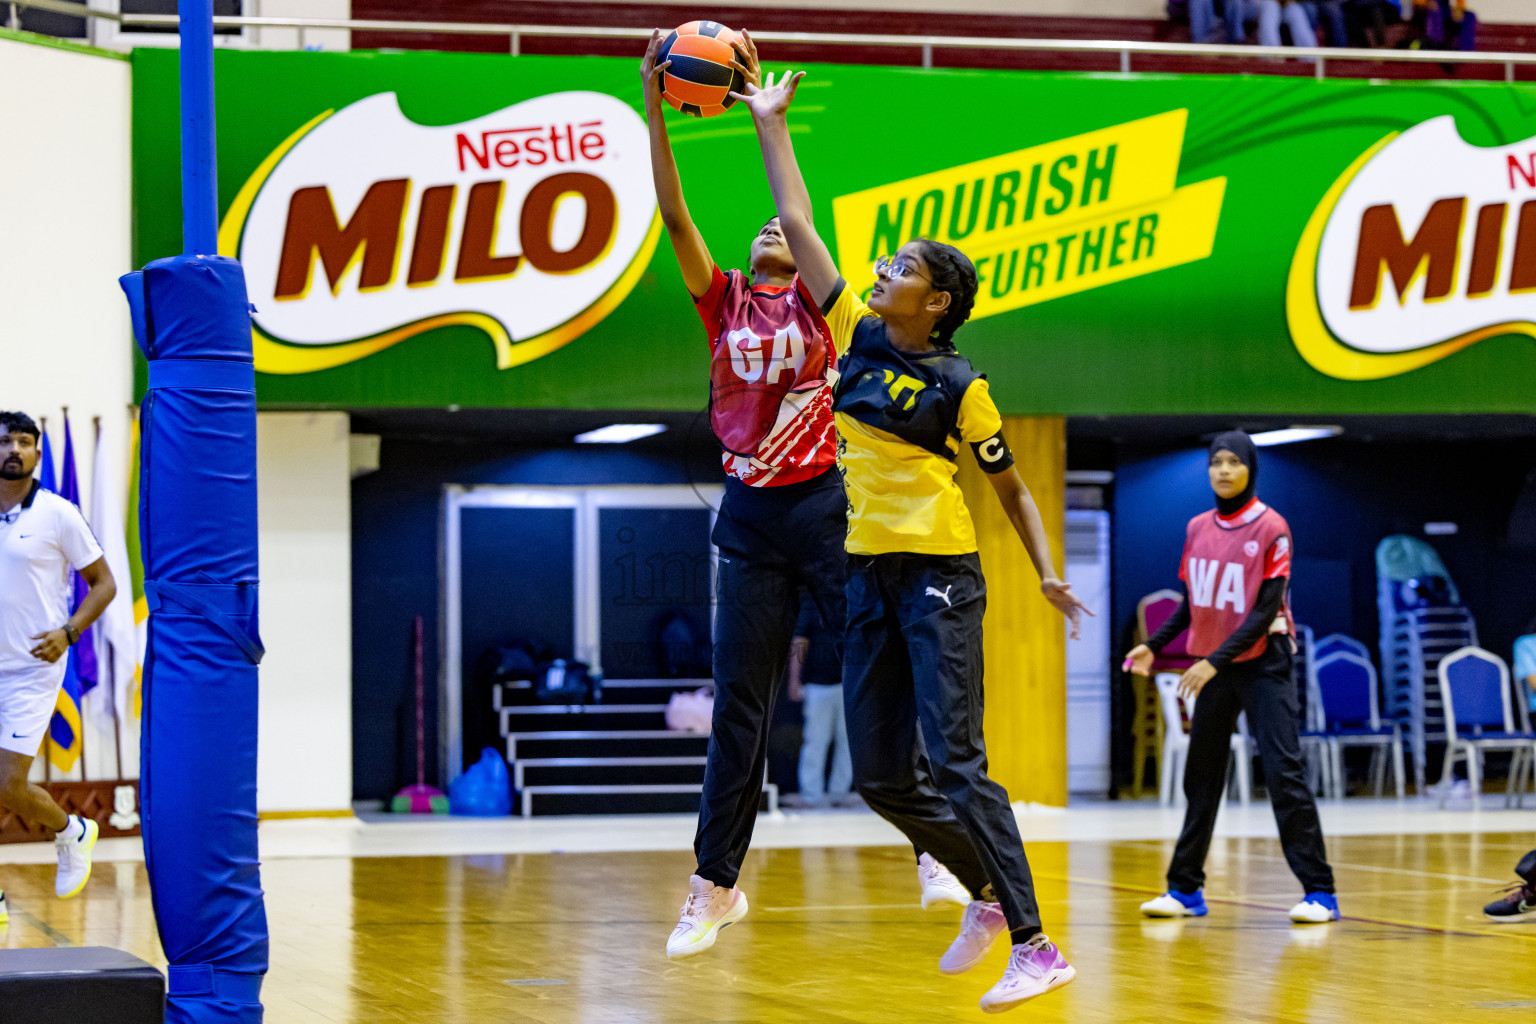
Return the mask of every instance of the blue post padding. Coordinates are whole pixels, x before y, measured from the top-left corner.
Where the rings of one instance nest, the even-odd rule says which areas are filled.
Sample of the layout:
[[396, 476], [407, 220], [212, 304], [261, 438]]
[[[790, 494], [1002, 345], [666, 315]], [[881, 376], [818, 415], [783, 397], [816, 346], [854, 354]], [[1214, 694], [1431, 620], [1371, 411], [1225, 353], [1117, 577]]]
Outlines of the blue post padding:
[[213, 17], [212, 0], [179, 0], [181, 112], [182, 116], [182, 181], [184, 248], [190, 254], [213, 254], [217, 252], [217, 203], [213, 58]]
[[164, 388], [193, 388], [209, 390], [228, 390], [254, 392], [254, 368], [252, 364], [227, 360], [161, 358], [151, 363], [147, 389], [152, 390]]
[[269, 959], [256, 836], [256, 785], [258, 688], [256, 413], [247, 298], [239, 262], [221, 257], [181, 256], [157, 261], [122, 282], [127, 295], [142, 297], [141, 344], [149, 360], [150, 387], [142, 408], [140, 516], [146, 591], [153, 605], [144, 686], [141, 801], [145, 852], [160, 937], [173, 980], [167, 1003], [168, 1024], [260, 1024], [259, 985]]
[[134, 337], [141, 350], [145, 349], [147, 334], [144, 307], [143, 276], [141, 272], [132, 272], [120, 277], [119, 282], [128, 302]]

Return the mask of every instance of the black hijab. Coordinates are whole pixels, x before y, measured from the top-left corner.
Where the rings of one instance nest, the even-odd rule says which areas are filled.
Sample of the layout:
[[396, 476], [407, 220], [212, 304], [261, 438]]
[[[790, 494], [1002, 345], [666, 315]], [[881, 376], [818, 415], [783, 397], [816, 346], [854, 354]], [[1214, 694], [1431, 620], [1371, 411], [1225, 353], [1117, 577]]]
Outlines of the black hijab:
[[1248, 484], [1244, 490], [1230, 498], [1215, 497], [1218, 514], [1231, 515], [1248, 503], [1255, 496], [1258, 471], [1256, 448], [1250, 436], [1241, 431], [1229, 431], [1217, 435], [1208, 448], [1208, 459], [1223, 450], [1233, 453], [1249, 470]]

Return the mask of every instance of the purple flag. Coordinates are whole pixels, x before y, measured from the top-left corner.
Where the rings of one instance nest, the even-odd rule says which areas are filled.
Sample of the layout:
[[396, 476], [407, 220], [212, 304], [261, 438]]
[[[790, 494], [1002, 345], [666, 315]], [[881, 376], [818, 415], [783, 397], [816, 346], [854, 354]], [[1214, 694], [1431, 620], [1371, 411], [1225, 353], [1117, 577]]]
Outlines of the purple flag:
[[[81, 632], [78, 642], [69, 650], [70, 669], [77, 678], [81, 696], [89, 692], [99, 683], [99, 673], [92, 628]], [[77, 470], [67, 412], [64, 418], [64, 454], [60, 495], [83, 512]], [[73, 590], [72, 611], [77, 610], [89, 590], [88, 584], [73, 570], [71, 576]]]

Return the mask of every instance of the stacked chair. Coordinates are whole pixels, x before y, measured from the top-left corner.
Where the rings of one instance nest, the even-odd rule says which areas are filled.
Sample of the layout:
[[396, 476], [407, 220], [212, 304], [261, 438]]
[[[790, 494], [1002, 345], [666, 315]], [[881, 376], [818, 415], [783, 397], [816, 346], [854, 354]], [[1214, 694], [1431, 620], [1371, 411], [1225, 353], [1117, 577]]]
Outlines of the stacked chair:
[[1424, 792], [1427, 744], [1448, 738], [1440, 688], [1434, 685], [1440, 661], [1464, 647], [1478, 647], [1477, 626], [1437, 553], [1424, 541], [1403, 534], [1383, 538], [1376, 551], [1381, 662], [1383, 669], [1385, 718], [1400, 723], [1414, 761], [1415, 784], [1419, 792]]
[[1437, 673], [1447, 737], [1439, 806], [1445, 806], [1456, 761], [1465, 760], [1474, 808], [1480, 801], [1483, 754], [1490, 750], [1508, 750], [1512, 753], [1505, 806], [1523, 803], [1526, 784], [1536, 772], [1536, 732], [1532, 731], [1524, 682], [1520, 680], [1518, 699], [1512, 699], [1509, 668], [1500, 657], [1472, 645], [1457, 650], [1438, 662]]

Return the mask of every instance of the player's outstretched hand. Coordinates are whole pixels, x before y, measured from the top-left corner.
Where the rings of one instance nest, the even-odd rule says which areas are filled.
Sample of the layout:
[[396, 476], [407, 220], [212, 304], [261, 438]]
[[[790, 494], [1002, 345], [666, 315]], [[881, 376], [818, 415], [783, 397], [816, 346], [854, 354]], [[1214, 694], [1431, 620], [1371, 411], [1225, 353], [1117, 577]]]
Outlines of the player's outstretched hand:
[[737, 58], [732, 61], [732, 66], [743, 74], [746, 86], [753, 88], [761, 88], [762, 83], [760, 63], [756, 46], [747, 30], [743, 28], [737, 34], [737, 38], [731, 42]]
[[648, 97], [654, 92], [659, 94], [659, 86], [658, 75], [671, 65], [670, 59], [657, 66], [655, 59], [657, 53], [664, 38], [662, 29], [654, 30], [641, 64], [640, 71], [644, 92]]
[[805, 72], [794, 72], [786, 70], [775, 79], [775, 73], [769, 72], [761, 88], [750, 83], [746, 85], [744, 94], [732, 91], [730, 95], [750, 108], [755, 119], [763, 119], [784, 115], [793, 100], [799, 81], [805, 76]]
[[1091, 617], [1095, 614], [1079, 599], [1071, 591], [1071, 585], [1055, 578], [1049, 578], [1042, 581], [1041, 590], [1046, 599], [1069, 620], [1071, 627], [1070, 637], [1075, 640], [1080, 638], [1080, 622], [1081, 614], [1086, 613]]

